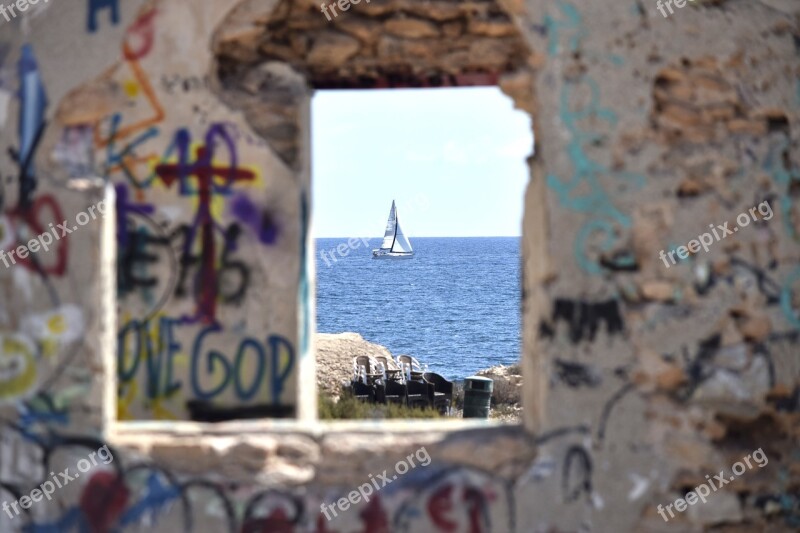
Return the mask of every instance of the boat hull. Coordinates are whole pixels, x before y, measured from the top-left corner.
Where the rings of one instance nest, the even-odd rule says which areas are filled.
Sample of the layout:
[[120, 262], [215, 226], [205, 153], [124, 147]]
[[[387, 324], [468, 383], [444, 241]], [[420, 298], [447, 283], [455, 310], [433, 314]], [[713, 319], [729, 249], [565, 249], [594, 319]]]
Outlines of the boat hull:
[[372, 259], [412, 259], [414, 256], [414, 252], [385, 252], [378, 250], [373, 250], [372, 255]]

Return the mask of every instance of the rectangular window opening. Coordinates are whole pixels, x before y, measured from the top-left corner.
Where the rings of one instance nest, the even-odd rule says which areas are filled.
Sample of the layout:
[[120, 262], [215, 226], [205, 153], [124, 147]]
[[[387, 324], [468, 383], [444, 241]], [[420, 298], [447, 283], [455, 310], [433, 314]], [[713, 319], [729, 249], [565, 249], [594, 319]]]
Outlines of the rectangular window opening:
[[[316, 91], [312, 101], [312, 184], [316, 277], [316, 369], [320, 420], [357, 419], [429, 418], [454, 420], [485, 415], [490, 401], [489, 417], [494, 420], [521, 421], [521, 305], [520, 256], [523, 197], [530, 174], [525, 160], [534, 150], [530, 115], [513, 109], [512, 101], [496, 87], [461, 88]], [[479, 373], [493, 381], [464, 380]]]

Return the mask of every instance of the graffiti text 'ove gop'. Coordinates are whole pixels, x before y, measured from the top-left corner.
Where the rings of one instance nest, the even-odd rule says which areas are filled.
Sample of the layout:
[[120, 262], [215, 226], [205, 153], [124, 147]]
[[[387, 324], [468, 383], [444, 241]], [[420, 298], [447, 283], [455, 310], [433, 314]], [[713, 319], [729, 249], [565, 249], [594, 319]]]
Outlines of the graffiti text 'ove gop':
[[[226, 345], [218, 338], [223, 329], [218, 325], [204, 326], [189, 348], [189, 378], [193, 396], [199, 400], [212, 400], [233, 389], [236, 398], [245, 401], [255, 398], [269, 384], [271, 404], [279, 404], [284, 385], [289, 378], [295, 361], [294, 349], [289, 341], [280, 335], [269, 335], [264, 342], [256, 338], [246, 337], [239, 339], [232, 352], [225, 354], [212, 347]], [[184, 347], [177, 339], [175, 328], [188, 325], [185, 320], [161, 317], [156, 327], [150, 322], [129, 321], [120, 331], [118, 338], [118, 371], [120, 386], [134, 380], [140, 365], [144, 363], [147, 380], [147, 396], [152, 399], [169, 396], [183, 388], [184, 383], [176, 378], [176, 357], [184, 352]]]

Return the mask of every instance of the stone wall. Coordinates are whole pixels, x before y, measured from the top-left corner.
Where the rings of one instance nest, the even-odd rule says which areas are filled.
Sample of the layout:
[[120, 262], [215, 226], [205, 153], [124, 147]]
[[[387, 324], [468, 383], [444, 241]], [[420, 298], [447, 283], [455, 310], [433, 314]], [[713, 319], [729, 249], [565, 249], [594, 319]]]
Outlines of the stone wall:
[[[37, 4], [8, 23], [0, 19], [0, 249], [7, 250], [107, 199], [116, 215], [91, 221], [32, 257], [0, 271], [0, 503], [24, 503], [20, 516], [0, 508], [0, 531], [8, 531], [521, 531], [790, 531], [800, 524], [799, 419], [800, 383], [799, 214], [800, 11], [788, 0], [693, 2], [664, 19], [653, 4], [548, 0], [477, 2], [363, 0], [330, 21], [311, 2], [154, 0], [68, 0]], [[523, 224], [524, 426], [439, 425], [435, 422], [317, 424], [314, 417], [313, 298], [308, 97], [320, 87], [464, 86], [496, 83], [535, 118], [536, 138]], [[770, 460], [763, 468], [754, 467], [666, 523], [656, 511], [759, 448]], [[374, 495], [328, 522], [320, 509], [406, 459], [423, 448], [432, 461], [402, 474]], [[766, 200], [774, 211], [673, 265], [658, 256], [736, 218]], [[65, 469], [81, 474], [42, 502], [21, 499]], [[114, 460], [85, 471], [80, 466], [106, 445]], [[188, 422], [229, 417], [269, 419], [211, 424]]]
[[[764, 3], [727, 2], [705, 9], [689, 4], [664, 20], [653, 5], [638, 4], [631, 14], [602, 4], [579, 8], [567, 2], [534, 2], [532, 11], [549, 13], [543, 26], [533, 26], [533, 49], [547, 51], [548, 59], [537, 76], [539, 180], [529, 192], [526, 227], [535, 219], [547, 223], [549, 261], [528, 278], [526, 334], [538, 334], [541, 349], [533, 359], [540, 371], [540, 415], [546, 424], [582, 425], [590, 430], [595, 479], [585, 493], [593, 502], [592, 521], [608, 530], [700, 529], [725, 521], [753, 529], [797, 526], [798, 471], [789, 464], [797, 460], [800, 357], [798, 280], [800, 252], [799, 239], [798, 81], [797, 18]], [[656, 504], [667, 505], [724, 468], [759, 448], [779, 462], [743, 475], [707, 502], [664, 522], [656, 513]], [[665, 261], [659, 255], [688, 244], [706, 231], [712, 233], [711, 245]], [[762, 204], [753, 217], [747, 211]]]

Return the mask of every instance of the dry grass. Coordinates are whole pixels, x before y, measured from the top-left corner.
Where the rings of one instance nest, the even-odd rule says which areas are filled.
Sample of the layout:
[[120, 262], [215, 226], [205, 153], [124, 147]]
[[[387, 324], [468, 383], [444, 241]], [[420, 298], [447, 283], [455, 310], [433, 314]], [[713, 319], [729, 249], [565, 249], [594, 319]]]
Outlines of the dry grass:
[[520, 396], [521, 392], [521, 388], [504, 379], [495, 379], [491, 402], [492, 407], [496, 407], [502, 405], [515, 405], [519, 404], [521, 400]]

